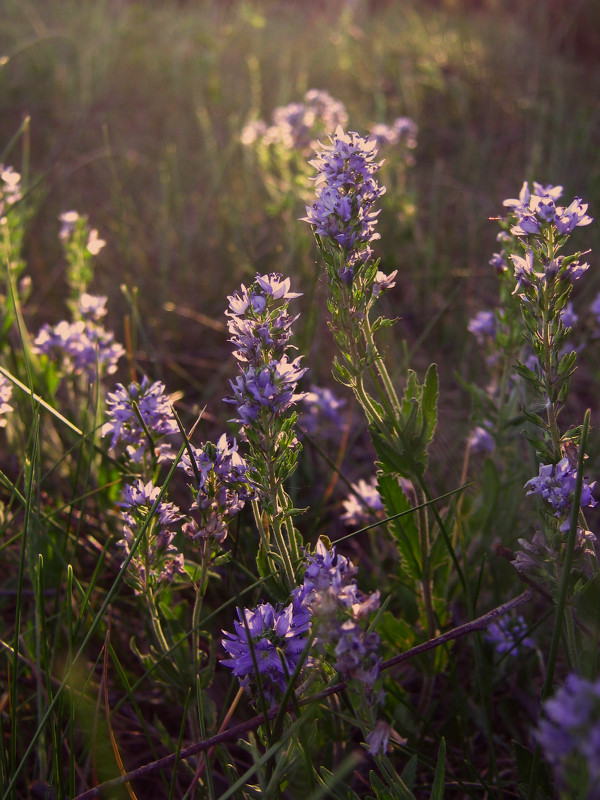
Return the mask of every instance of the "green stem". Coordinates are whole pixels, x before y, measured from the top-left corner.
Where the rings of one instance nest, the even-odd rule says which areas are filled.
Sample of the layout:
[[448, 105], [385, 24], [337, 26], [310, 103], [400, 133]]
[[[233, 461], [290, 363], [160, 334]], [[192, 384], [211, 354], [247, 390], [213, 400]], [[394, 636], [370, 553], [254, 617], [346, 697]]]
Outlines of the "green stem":
[[[591, 414], [589, 409], [585, 412], [579, 449], [577, 470], [570, 524], [566, 545], [565, 556], [561, 577], [555, 615], [555, 621], [548, 658], [546, 674], [540, 700], [544, 701], [550, 694], [553, 688], [553, 678], [559, 650], [567, 601], [568, 588], [575, 545], [583, 480], [583, 467]], [[537, 744], [534, 753], [530, 776], [530, 782], [528, 798], [534, 800], [537, 791], [540, 761], [540, 748]]]
[[368, 315], [365, 319], [363, 331], [365, 340], [367, 344], [368, 349], [372, 352], [375, 366], [378, 373], [390, 406], [397, 419], [400, 415], [400, 404], [388, 371], [384, 361], [379, 352], [374, 340], [371, 324]]

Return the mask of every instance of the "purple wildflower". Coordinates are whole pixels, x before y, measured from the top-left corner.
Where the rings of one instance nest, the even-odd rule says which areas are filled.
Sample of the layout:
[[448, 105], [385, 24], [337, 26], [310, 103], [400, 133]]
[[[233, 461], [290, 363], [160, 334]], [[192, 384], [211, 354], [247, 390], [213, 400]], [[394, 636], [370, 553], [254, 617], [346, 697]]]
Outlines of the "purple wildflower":
[[527, 636], [527, 626], [522, 616], [520, 615], [514, 618], [500, 617], [497, 622], [492, 623], [488, 626], [486, 639], [493, 645], [496, 652], [500, 655], [508, 654], [517, 655], [519, 648], [533, 648], [535, 645], [533, 639]]
[[469, 434], [467, 441], [471, 451], [478, 453], [489, 453], [493, 452], [495, 445], [494, 439], [486, 428], [477, 425]]
[[[110, 419], [102, 427], [102, 436], [111, 435], [110, 447], [115, 448], [119, 442], [125, 445], [127, 454], [134, 462], [139, 463], [151, 446], [146, 432], [134, 408], [135, 402], [146, 429], [151, 435], [158, 438], [179, 432], [173, 413], [171, 401], [165, 394], [165, 386], [159, 381], [151, 384], [148, 377], [144, 375], [141, 384], [132, 382], [127, 388], [120, 383], [116, 385], [115, 391], [108, 394], [106, 415]], [[154, 447], [159, 462], [172, 457], [171, 449], [166, 443], [161, 443]]]
[[572, 302], [568, 302], [561, 312], [560, 315], [561, 320], [565, 328], [572, 329], [576, 324], [578, 320], [578, 315], [574, 311], [573, 304]]
[[573, 673], [567, 677], [563, 686], [549, 699], [543, 705], [543, 713], [535, 732], [535, 736], [540, 745], [545, 757], [552, 767], [562, 788], [580, 792], [587, 781], [587, 792], [585, 796], [590, 800], [598, 800], [600, 796], [600, 679], [594, 683]]
[[313, 386], [302, 396], [303, 411], [300, 418], [300, 424], [303, 430], [312, 435], [318, 431], [327, 436], [339, 432], [343, 425], [343, 421], [341, 411], [345, 405], [346, 401], [337, 397], [329, 388]]
[[79, 375], [85, 374], [91, 383], [95, 378], [98, 369], [101, 374], [112, 374], [116, 372], [118, 360], [125, 354], [124, 348], [114, 340], [114, 334], [105, 330], [102, 326], [91, 321], [78, 320], [71, 323], [63, 320], [53, 327], [45, 323], [34, 340], [33, 352], [46, 355], [59, 363], [60, 369], [66, 373], [70, 372]]
[[14, 410], [9, 401], [11, 400], [12, 394], [12, 384], [4, 375], [0, 374], [0, 427], [6, 427], [7, 421], [4, 415]]
[[377, 480], [374, 475], [368, 482], [361, 478], [357, 483], [351, 484], [353, 492], [343, 501], [344, 511], [342, 518], [347, 525], [355, 527], [368, 524], [373, 522], [375, 518], [381, 518], [383, 510], [383, 504], [376, 485]]
[[14, 170], [11, 166], [5, 166], [0, 163], [0, 223], [4, 223], [5, 218], [6, 209], [22, 199], [21, 188], [21, 175]]
[[172, 542], [175, 535], [173, 526], [182, 519], [179, 509], [172, 503], [160, 501], [149, 521], [150, 512], [160, 493], [160, 487], [154, 486], [152, 482], [145, 483], [138, 478], [133, 484], [125, 485], [119, 505], [123, 510], [123, 537], [118, 543], [129, 554], [138, 533], [145, 526], [145, 531], [130, 562], [131, 573], [135, 570], [136, 575], [132, 577], [136, 591], [142, 591], [150, 585], [160, 584], [165, 581], [172, 582], [175, 573], [184, 574], [184, 564], [183, 557]]
[[64, 212], [59, 215], [59, 220], [61, 223], [61, 227], [59, 231], [59, 239], [62, 241], [68, 240], [72, 235], [74, 233], [76, 224], [80, 217], [79, 213], [74, 210]]
[[244, 426], [251, 426], [263, 411], [273, 416], [280, 416], [301, 399], [302, 395], [296, 392], [297, 383], [308, 369], [300, 367], [301, 356], [290, 362], [287, 356], [282, 356], [280, 360], [272, 362], [261, 369], [251, 366], [234, 381], [230, 381], [234, 397], [226, 398], [226, 402], [237, 404], [239, 417], [235, 421]]
[[544, 186], [538, 183], [533, 182], [533, 192], [531, 192], [526, 181], [523, 185], [518, 199], [512, 198], [504, 201], [504, 205], [511, 209], [516, 219], [516, 224], [510, 229], [513, 235], [520, 236], [537, 235], [544, 224], [553, 224], [560, 235], [569, 235], [575, 227], [589, 225], [593, 220], [587, 214], [588, 204], [582, 202], [580, 198], [575, 198], [568, 207], [556, 206], [556, 202], [562, 195], [563, 186]]
[[335, 244], [344, 254], [345, 270], [349, 272], [345, 279], [350, 282], [357, 267], [369, 260], [372, 254], [371, 242], [380, 236], [374, 231], [379, 211], [373, 211], [374, 202], [384, 194], [385, 188], [379, 186], [374, 176], [381, 164], [375, 162], [377, 141], [365, 139], [353, 132], [346, 133], [339, 127], [330, 139], [331, 145], [321, 145], [321, 150], [309, 163], [316, 168], [318, 173], [315, 182], [317, 201], [306, 208], [307, 216], [303, 219], [311, 224], [316, 235]]
[[78, 299], [77, 304], [77, 309], [82, 318], [94, 322], [99, 322], [100, 319], [105, 316], [107, 312], [106, 307], [107, 297], [92, 295], [88, 293], [82, 293]]
[[486, 338], [493, 338], [496, 334], [497, 327], [496, 316], [493, 311], [479, 311], [469, 322], [467, 327], [468, 331], [474, 335], [479, 345], [484, 345]]
[[[570, 522], [569, 518], [570, 514], [577, 475], [577, 469], [571, 465], [568, 458], [564, 457], [558, 464], [539, 465], [539, 475], [526, 483], [527, 495], [537, 493], [550, 508], [555, 517], [564, 519], [560, 527], [561, 532], [568, 530]], [[581, 502], [581, 508], [593, 508], [598, 504], [591, 495], [596, 483], [588, 484], [584, 478], [582, 485]]]
[[373, 124], [370, 128], [370, 138], [375, 139], [378, 148], [398, 146], [400, 144], [409, 149], [414, 149], [417, 145], [418, 126], [413, 120], [407, 117], [399, 117], [390, 125], [383, 123], [379, 123]]
[[[285, 607], [263, 603], [253, 610], [237, 608], [238, 620], [234, 622], [235, 633], [224, 632], [222, 644], [230, 657], [222, 660], [221, 664], [231, 669], [243, 688], [255, 691], [259, 681], [266, 700], [271, 704], [275, 703], [278, 695], [285, 691], [288, 681], [298, 664], [307, 642], [307, 634], [311, 627], [310, 612], [292, 603]], [[253, 654], [258, 668], [258, 677], [255, 673]], [[312, 659], [308, 658], [305, 665], [310, 665]]]
[[500, 274], [506, 271], [508, 268], [505, 257], [499, 253], [493, 253], [493, 254], [489, 261], [490, 266], [492, 266], [496, 272]]
[[594, 315], [597, 327], [600, 327], [600, 291], [591, 304], [589, 310]]
[[367, 751], [372, 755], [386, 754], [388, 748], [389, 740], [392, 730], [389, 724], [382, 720], [378, 720], [374, 728], [366, 737], [366, 742], [369, 746]]
[[237, 442], [223, 434], [216, 444], [206, 442], [200, 450], [190, 445], [196, 468], [194, 471], [189, 452], [185, 451], [179, 465], [191, 477], [198, 473], [200, 477], [199, 486], [194, 491], [196, 498], [191, 508], [197, 512], [201, 521], [195, 521], [184, 527], [184, 531], [193, 541], [211, 536], [220, 544], [227, 536], [227, 526], [233, 517], [240, 511], [251, 494], [251, 489], [248, 484], [247, 474], [248, 466], [238, 452]]
[[244, 128], [241, 135], [242, 144], [249, 145], [259, 142], [265, 146], [282, 147], [290, 151], [308, 152], [315, 147], [319, 136], [334, 131], [337, 127], [346, 125], [348, 117], [344, 104], [330, 96], [326, 91], [311, 89], [304, 96], [303, 102], [298, 102], [276, 108], [272, 114], [272, 124], [268, 125], [262, 120], [251, 121]]
[[377, 655], [379, 640], [378, 634], [366, 632], [359, 622], [379, 607], [379, 591], [366, 596], [361, 593], [354, 578], [357, 570], [347, 558], [337, 554], [334, 547], [330, 551], [319, 538], [313, 555], [307, 555], [304, 583], [293, 592], [293, 601], [295, 606], [309, 609], [315, 624], [316, 639], [315, 644], [321, 651], [329, 645], [335, 645], [336, 669], [347, 679], [356, 679], [371, 689], [379, 674], [380, 660]]

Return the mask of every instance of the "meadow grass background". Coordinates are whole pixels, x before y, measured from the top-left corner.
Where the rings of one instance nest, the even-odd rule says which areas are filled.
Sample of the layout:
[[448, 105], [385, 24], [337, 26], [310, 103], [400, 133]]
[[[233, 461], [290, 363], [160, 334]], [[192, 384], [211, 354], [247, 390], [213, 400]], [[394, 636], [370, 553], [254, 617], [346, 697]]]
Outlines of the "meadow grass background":
[[[9, 58], [0, 71], [0, 137], [4, 147], [27, 116], [30, 120], [25, 153], [22, 138], [2, 158], [19, 170], [26, 160], [36, 209], [27, 240], [27, 259], [34, 282], [33, 307], [49, 322], [63, 318], [63, 264], [57, 239], [57, 214], [72, 207], [85, 214], [109, 243], [101, 254], [94, 289], [109, 296], [117, 335], [129, 310], [119, 286], [139, 287], [139, 344], [155, 376], [193, 390], [200, 405], [210, 401], [220, 377], [226, 345], [221, 322], [226, 294], [255, 273], [277, 270], [293, 276], [305, 293], [314, 278], [316, 255], [307, 243], [301, 203], [271, 217], [262, 177], [238, 138], [244, 123], [255, 117], [269, 118], [274, 106], [300, 100], [308, 88], [326, 89], [348, 107], [351, 127], [365, 133], [367, 124], [407, 114], [420, 125], [415, 167], [409, 171], [408, 189], [414, 216], [401, 222], [384, 206], [378, 250], [384, 271], [399, 268], [399, 280], [388, 310], [402, 318], [400, 333], [418, 345], [424, 361], [438, 360], [451, 385], [452, 370], [470, 363], [474, 344], [465, 329], [470, 314], [493, 303], [497, 285], [487, 262], [494, 249], [497, 227], [487, 219], [501, 212], [502, 199], [516, 195], [524, 179], [565, 185], [565, 196], [582, 195], [594, 216], [600, 196], [600, 71], [598, 67], [600, 4], [595, 0], [572, 3], [495, 1], [397, 2], [130, 2], [126, 0], [4, 0], [0, 52]], [[329, 373], [322, 346], [314, 350], [313, 374]], [[600, 285], [592, 270], [584, 291], [592, 294]], [[597, 245], [598, 233], [591, 228], [585, 244]]]
[[[488, 220], [502, 212], [502, 199], [516, 196], [524, 179], [565, 185], [565, 197], [582, 196], [596, 219], [600, 209], [600, 3], [590, 0], [571, 3], [478, 1], [399, 2], [127, 2], [123, 0], [4, 0], [0, 33], [0, 160], [27, 175], [34, 212], [25, 243], [25, 256], [34, 287], [26, 318], [30, 331], [65, 318], [64, 262], [58, 239], [58, 214], [71, 208], [86, 214], [108, 244], [99, 256], [92, 291], [109, 295], [108, 325], [125, 344], [131, 319], [131, 344], [141, 368], [185, 395], [179, 407], [208, 408], [204, 420], [222, 425], [232, 411], [220, 402], [235, 371], [223, 318], [227, 295], [258, 272], [278, 271], [292, 277], [294, 289], [305, 292], [297, 342], [316, 383], [328, 383], [333, 345], [326, 327], [325, 282], [301, 203], [290, 201], [277, 209], [254, 159], [238, 140], [244, 124], [255, 117], [269, 119], [274, 107], [301, 100], [307, 88], [325, 89], [347, 105], [351, 128], [365, 134], [368, 124], [407, 115], [420, 126], [415, 166], [408, 171], [405, 199], [400, 214], [391, 192], [384, 200], [376, 251], [386, 272], [399, 269], [396, 288], [385, 299], [387, 313], [401, 319], [383, 338], [390, 366], [403, 361], [401, 339], [406, 338], [413, 368], [437, 361], [441, 372], [440, 427], [430, 462], [434, 484], [458, 486], [465, 435], [469, 427], [469, 399], [456, 377], [485, 381], [481, 356], [466, 324], [475, 311], [493, 306], [498, 287], [488, 259], [496, 248], [497, 224]], [[592, 248], [592, 268], [573, 294], [576, 310], [585, 309], [600, 288], [595, 266], [600, 236], [597, 224], [577, 234], [576, 246]], [[598, 409], [593, 363], [574, 378], [571, 403], [576, 420], [587, 406]], [[124, 615], [113, 625], [122, 653], [127, 650]], [[592, 436], [590, 473], [598, 475], [596, 435]], [[151, 706], [157, 698], [150, 691], [143, 701]], [[27, 118], [26, 132], [14, 138]]]

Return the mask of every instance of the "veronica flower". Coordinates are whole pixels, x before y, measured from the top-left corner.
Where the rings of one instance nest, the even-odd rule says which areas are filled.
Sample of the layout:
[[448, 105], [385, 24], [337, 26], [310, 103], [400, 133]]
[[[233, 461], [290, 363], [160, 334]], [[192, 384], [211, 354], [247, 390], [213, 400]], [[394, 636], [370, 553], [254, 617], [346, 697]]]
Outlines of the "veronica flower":
[[236, 380], [229, 381], [234, 394], [225, 401], [237, 405], [239, 417], [235, 420], [244, 426], [252, 426], [261, 416], [280, 417], [304, 396], [296, 391], [297, 385], [307, 369], [300, 366], [301, 356], [291, 360], [288, 355], [290, 348], [291, 328], [297, 317], [291, 317], [287, 310], [289, 300], [299, 297], [299, 293], [290, 291], [290, 280], [277, 273], [266, 275], [257, 275], [254, 283], [247, 289], [243, 284], [239, 291], [229, 297], [228, 326], [235, 349], [234, 354], [242, 366], [241, 373]]
[[160, 500], [149, 522], [150, 512], [160, 493], [160, 487], [154, 486], [152, 482], [145, 483], [139, 479], [123, 487], [122, 500], [119, 505], [123, 510], [123, 537], [118, 543], [129, 554], [135, 539], [141, 529], [145, 525], [145, 532], [130, 562], [130, 569], [136, 591], [143, 590], [149, 586], [172, 581], [176, 573], [184, 574], [184, 564], [183, 557], [173, 543], [175, 532], [172, 527], [182, 519], [179, 509], [172, 503]]
[[568, 235], [578, 226], [584, 226], [589, 224], [594, 220], [586, 214], [588, 205], [576, 197], [568, 207], [556, 206], [556, 202], [562, 195], [563, 186], [546, 186], [533, 182], [533, 193], [529, 189], [528, 183], [524, 182], [518, 199], [511, 198], [504, 201], [504, 205], [511, 209], [517, 220], [510, 232], [517, 236], [537, 235], [541, 230], [541, 226], [545, 224], [553, 224], [560, 235]]
[[378, 656], [379, 638], [376, 633], [367, 633], [360, 622], [379, 607], [379, 591], [366, 596], [358, 588], [355, 577], [357, 570], [347, 558], [336, 553], [334, 546], [330, 551], [319, 538], [313, 555], [307, 554], [304, 583], [293, 592], [294, 607], [309, 609], [316, 627], [315, 645], [322, 651], [331, 645], [336, 659], [336, 668], [345, 679], [357, 679], [370, 690], [379, 675], [380, 660]]
[[303, 430], [312, 435], [319, 430], [326, 437], [340, 431], [343, 425], [342, 410], [345, 405], [346, 401], [337, 397], [329, 388], [312, 385], [308, 392], [304, 393], [302, 399], [303, 411], [300, 417], [300, 424]]
[[474, 335], [479, 345], [483, 345], [486, 338], [493, 338], [496, 334], [497, 327], [496, 316], [493, 311], [479, 311], [469, 322], [467, 327], [468, 331]]
[[[165, 386], [159, 381], [151, 384], [148, 377], [144, 375], [141, 384], [132, 381], [127, 388], [119, 382], [114, 391], [108, 394], [106, 414], [109, 420], [102, 426], [102, 436], [111, 435], [110, 447], [114, 448], [120, 443], [124, 444], [129, 457], [136, 463], [141, 461], [151, 444], [144, 428], [154, 437], [158, 438], [178, 432], [178, 427], [173, 414], [171, 400], [165, 393]], [[172, 457], [171, 449], [166, 443], [160, 443], [155, 448], [159, 462]], [[139, 418], [134, 408], [134, 402], [137, 406]]]
[[587, 788], [585, 796], [589, 800], [598, 800], [600, 796], [600, 681], [592, 682], [573, 673], [568, 675], [563, 686], [543, 704], [542, 715], [535, 734], [545, 757], [552, 767], [561, 787], [572, 792], [569, 796], [583, 797], [581, 789]]
[[[286, 688], [289, 678], [297, 667], [306, 645], [307, 635], [311, 627], [309, 611], [290, 604], [285, 607], [262, 603], [253, 610], [237, 608], [239, 621], [234, 621], [234, 633], [223, 631], [222, 645], [230, 657], [222, 660], [221, 664], [231, 669], [243, 688], [255, 691], [259, 680], [265, 698], [269, 704], [273, 704]], [[306, 662], [306, 666], [311, 666], [310, 656]], [[254, 659], [258, 668], [258, 676], [255, 671]]]
[[344, 512], [341, 517], [347, 525], [354, 527], [365, 525], [373, 522], [375, 518], [382, 518], [383, 504], [376, 485], [377, 480], [374, 475], [368, 482], [363, 479], [351, 484], [352, 492], [343, 502]]
[[495, 442], [488, 430], [481, 426], [476, 426], [470, 433], [467, 440], [469, 446], [472, 451], [478, 453], [491, 453], [495, 448]]
[[4, 415], [15, 409], [10, 404], [13, 385], [4, 375], [0, 374], [0, 428], [8, 425]]
[[252, 490], [248, 483], [247, 464], [238, 451], [237, 442], [223, 434], [216, 444], [207, 441], [200, 450], [189, 445], [195, 464], [195, 470], [189, 452], [185, 450], [179, 465], [190, 477], [200, 475], [199, 486], [194, 490], [195, 500], [191, 508], [200, 517], [184, 527], [184, 531], [193, 541], [211, 536], [220, 544], [227, 537], [227, 527], [232, 518], [243, 508], [246, 501], [252, 494]]
[[54, 326], [43, 325], [33, 343], [33, 351], [42, 354], [59, 363], [60, 368], [66, 373], [70, 372], [76, 375], [85, 374], [91, 383], [95, 378], [98, 369], [100, 373], [111, 374], [116, 372], [118, 360], [125, 354], [124, 348], [114, 340], [114, 333], [105, 330], [101, 325], [91, 321], [78, 320], [71, 323], [63, 320]]
[[527, 636], [527, 626], [522, 616], [519, 616], [514, 618], [500, 617], [497, 622], [494, 622], [488, 626], [486, 638], [494, 647], [494, 648], [499, 655], [510, 654], [517, 655], [519, 648], [533, 648], [535, 645], [533, 639]]
[[[560, 527], [561, 532], [568, 530], [577, 474], [577, 468], [570, 465], [569, 459], [565, 457], [557, 464], [539, 465], [539, 475], [526, 483], [527, 495], [538, 494], [551, 510], [554, 516], [558, 518], [565, 518]], [[588, 484], [584, 479], [582, 484], [581, 501], [581, 508], [593, 508], [598, 504], [591, 495], [596, 483]]]
[[21, 188], [21, 175], [14, 170], [11, 166], [5, 166], [0, 163], [0, 222], [4, 222], [7, 208], [19, 201], [22, 197]]
[[353, 132], [345, 133], [340, 126], [330, 138], [331, 145], [321, 145], [321, 150], [309, 163], [318, 170], [315, 184], [317, 200], [312, 205], [306, 207], [307, 215], [304, 219], [312, 225], [316, 235], [340, 248], [344, 257], [344, 281], [351, 282], [356, 268], [368, 261], [372, 254], [371, 242], [379, 237], [375, 230], [378, 212], [373, 210], [374, 203], [384, 194], [385, 188], [379, 186], [374, 176], [382, 164], [375, 161], [377, 152], [376, 141], [365, 139]]

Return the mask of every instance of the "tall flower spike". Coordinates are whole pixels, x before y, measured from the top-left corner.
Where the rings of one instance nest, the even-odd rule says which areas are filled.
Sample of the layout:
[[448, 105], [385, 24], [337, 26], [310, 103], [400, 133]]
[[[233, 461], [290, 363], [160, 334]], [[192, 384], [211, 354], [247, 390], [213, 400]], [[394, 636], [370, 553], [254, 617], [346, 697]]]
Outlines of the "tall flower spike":
[[[288, 680], [286, 673], [291, 676], [298, 664], [306, 643], [306, 635], [311, 627], [309, 610], [291, 605], [284, 607], [263, 603], [253, 610], [237, 608], [239, 621], [234, 622], [235, 633], [224, 632], [222, 644], [230, 657], [221, 661], [240, 681], [242, 687], [255, 693], [259, 680], [267, 703], [274, 704], [285, 690]], [[254, 658], [258, 668], [258, 677], [254, 667]], [[310, 657], [305, 666], [310, 666]], [[282, 664], [282, 655], [286, 666]]]
[[371, 258], [373, 252], [370, 243], [380, 236], [374, 231], [379, 211], [373, 210], [374, 203], [385, 193], [385, 187], [380, 187], [374, 176], [383, 162], [376, 162], [377, 144], [375, 139], [366, 139], [353, 132], [345, 133], [339, 126], [330, 138], [331, 145], [321, 145], [321, 150], [309, 163], [316, 168], [318, 173], [315, 179], [316, 201], [306, 208], [307, 214], [303, 219], [312, 225], [314, 232], [323, 240], [342, 250], [344, 257], [344, 267], [339, 277], [347, 283], [351, 283], [355, 272]]
[[[165, 394], [165, 386], [158, 381], [151, 384], [148, 377], [144, 375], [141, 384], [132, 382], [127, 388], [121, 384], [117, 384], [114, 392], [108, 393], [106, 414], [109, 420], [102, 426], [102, 436], [111, 435], [110, 447], [114, 448], [120, 443], [124, 444], [128, 455], [134, 462], [139, 463], [151, 446], [144, 425], [150, 434], [158, 439], [166, 435], [177, 433], [178, 429], [173, 413], [170, 399]], [[156, 454], [159, 461], [166, 460], [172, 456], [172, 451], [168, 444], [161, 442], [156, 445]], [[139, 418], [136, 412], [133, 403], [137, 404]]]

